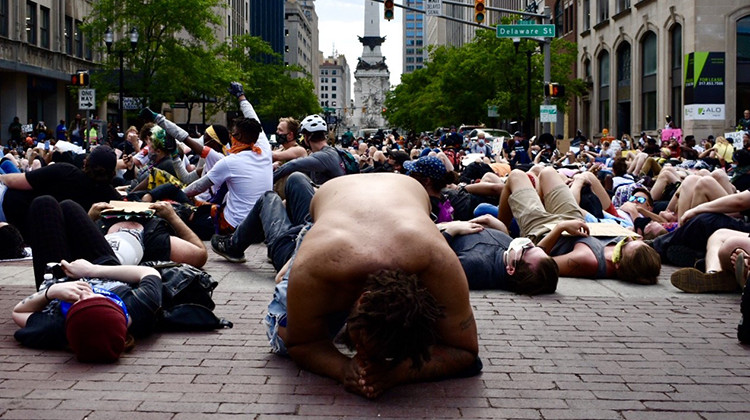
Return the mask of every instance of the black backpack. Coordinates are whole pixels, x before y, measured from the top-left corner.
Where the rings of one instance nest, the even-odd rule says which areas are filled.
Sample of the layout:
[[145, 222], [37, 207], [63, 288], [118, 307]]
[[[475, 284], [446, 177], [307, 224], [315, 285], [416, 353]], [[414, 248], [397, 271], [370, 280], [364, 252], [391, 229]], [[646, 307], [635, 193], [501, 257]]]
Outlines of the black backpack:
[[359, 163], [357, 160], [349, 151], [338, 148], [335, 148], [341, 160], [340, 164], [342, 169], [344, 170], [346, 174], [355, 174], [360, 173]]
[[218, 284], [207, 272], [187, 264], [182, 264], [169, 261], [152, 262], [142, 264], [158, 269], [162, 278], [162, 312], [159, 317], [156, 329], [160, 331], [204, 331], [225, 328], [232, 328], [233, 324], [225, 319], [216, 317], [212, 312], [215, 307], [212, 297], [212, 292]]

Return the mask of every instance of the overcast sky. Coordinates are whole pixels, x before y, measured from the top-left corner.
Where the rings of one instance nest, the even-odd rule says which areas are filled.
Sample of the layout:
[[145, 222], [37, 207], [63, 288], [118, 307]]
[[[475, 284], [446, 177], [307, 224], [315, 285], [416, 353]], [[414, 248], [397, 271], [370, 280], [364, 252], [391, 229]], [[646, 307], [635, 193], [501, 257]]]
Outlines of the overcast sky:
[[[319, 48], [325, 57], [331, 56], [334, 50], [345, 56], [351, 72], [353, 83], [358, 58], [362, 55], [363, 47], [357, 38], [364, 35], [364, 5], [366, 0], [316, 0], [315, 7], [319, 22]], [[403, 9], [395, 7], [395, 19], [387, 22], [383, 17], [383, 3], [378, 3], [378, 17], [380, 24], [380, 35], [387, 37], [381, 48], [390, 72], [390, 82], [392, 86], [399, 83], [402, 70], [402, 27]], [[397, 0], [398, 5], [404, 3]]]

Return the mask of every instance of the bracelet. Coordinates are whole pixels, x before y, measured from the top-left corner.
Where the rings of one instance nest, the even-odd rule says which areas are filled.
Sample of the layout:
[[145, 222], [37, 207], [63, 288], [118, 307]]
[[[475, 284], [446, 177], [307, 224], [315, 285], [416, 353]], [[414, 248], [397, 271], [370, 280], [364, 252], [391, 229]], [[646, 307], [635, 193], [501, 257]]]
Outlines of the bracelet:
[[45, 295], [44, 293], [45, 298], [49, 301], [48, 302], [52, 300], [48, 297], [48, 292], [51, 287], [51, 285], [49, 286], [45, 289]]

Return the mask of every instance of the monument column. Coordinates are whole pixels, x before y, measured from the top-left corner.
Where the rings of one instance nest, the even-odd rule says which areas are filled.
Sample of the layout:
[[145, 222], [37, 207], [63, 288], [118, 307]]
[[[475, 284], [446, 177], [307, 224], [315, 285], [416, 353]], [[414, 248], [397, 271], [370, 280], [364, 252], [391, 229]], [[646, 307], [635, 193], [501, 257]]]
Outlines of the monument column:
[[354, 122], [358, 129], [369, 129], [388, 128], [382, 112], [386, 94], [390, 88], [389, 78], [390, 74], [379, 46], [385, 41], [385, 37], [380, 37], [379, 30], [380, 8], [379, 3], [369, 0], [365, 0], [364, 35], [358, 39], [363, 45], [363, 53], [359, 59], [354, 75], [355, 79], [354, 88], [355, 103]]

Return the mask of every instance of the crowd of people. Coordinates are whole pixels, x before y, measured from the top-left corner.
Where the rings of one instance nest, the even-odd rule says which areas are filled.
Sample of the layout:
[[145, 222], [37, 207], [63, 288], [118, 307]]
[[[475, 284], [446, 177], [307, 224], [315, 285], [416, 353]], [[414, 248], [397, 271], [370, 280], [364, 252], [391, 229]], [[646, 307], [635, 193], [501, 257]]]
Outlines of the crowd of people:
[[[482, 369], [469, 290], [499, 289], [526, 295], [554, 293], [560, 276], [619, 280], [642, 285], [656, 284], [663, 263], [681, 266], [671, 277], [671, 284], [688, 293], [743, 292], [738, 339], [750, 343], [750, 294], [745, 286], [750, 268], [750, 224], [742, 215], [750, 210], [750, 139], [746, 131], [744, 147], [736, 150], [722, 137], [705, 139], [698, 147], [693, 136], [677, 135], [670, 117], [658, 140], [643, 132], [639, 139], [604, 137], [596, 143], [579, 132], [571, 145], [547, 133], [528, 140], [520, 130], [504, 141], [493, 142], [480, 130], [475, 140], [464, 138], [454, 127], [439, 136], [380, 131], [368, 138], [355, 138], [350, 132], [336, 140], [322, 117], [279, 118], [274, 150], [239, 82], [228, 87], [243, 114], [228, 127], [216, 123], [193, 135], [147, 107], [138, 114], [144, 125], [127, 129], [122, 137], [102, 136], [87, 151], [65, 136], [29, 145], [27, 153], [7, 152], [0, 167], [0, 229], [3, 258], [23, 257], [27, 245], [32, 251], [36, 292], [15, 306], [12, 317], [20, 327], [15, 338], [30, 347], [69, 348], [84, 362], [113, 362], [138, 338], [153, 332], [162, 302], [161, 275], [148, 262], [171, 261], [200, 268], [208, 261], [207, 240], [213, 252], [234, 263], [245, 263], [245, 248], [263, 242], [277, 274], [265, 321], [271, 352], [288, 356], [304, 369], [336, 379], [350, 391], [371, 399], [401, 383], [475, 375]], [[146, 203], [139, 213], [115, 212], [122, 200]]]

